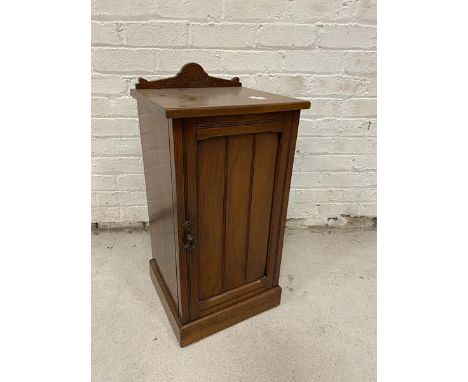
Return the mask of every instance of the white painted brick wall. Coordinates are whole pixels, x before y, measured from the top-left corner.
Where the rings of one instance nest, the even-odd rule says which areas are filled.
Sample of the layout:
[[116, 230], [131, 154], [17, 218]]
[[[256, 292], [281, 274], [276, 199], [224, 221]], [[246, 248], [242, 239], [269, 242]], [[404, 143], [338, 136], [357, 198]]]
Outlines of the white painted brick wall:
[[92, 19], [92, 222], [130, 222], [147, 221], [146, 200], [136, 104], [128, 93], [140, 75], [152, 80], [174, 74], [186, 62], [198, 62], [211, 74], [223, 77], [239, 76], [245, 86], [282, 94], [310, 99], [312, 108], [303, 112], [300, 123], [288, 217], [299, 219], [305, 225], [331, 224], [343, 215], [375, 217], [376, 211], [376, 0], [175, 0], [171, 1], [153, 0], [93, 0]]

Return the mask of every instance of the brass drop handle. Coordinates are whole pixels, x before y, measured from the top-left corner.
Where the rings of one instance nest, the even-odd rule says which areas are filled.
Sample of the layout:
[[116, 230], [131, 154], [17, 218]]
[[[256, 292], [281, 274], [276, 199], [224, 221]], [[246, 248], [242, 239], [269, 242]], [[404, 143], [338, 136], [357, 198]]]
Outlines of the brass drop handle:
[[183, 225], [183, 240], [184, 248], [187, 250], [192, 250], [194, 249], [196, 245], [195, 238], [193, 232], [193, 222], [191, 221], [185, 221]]

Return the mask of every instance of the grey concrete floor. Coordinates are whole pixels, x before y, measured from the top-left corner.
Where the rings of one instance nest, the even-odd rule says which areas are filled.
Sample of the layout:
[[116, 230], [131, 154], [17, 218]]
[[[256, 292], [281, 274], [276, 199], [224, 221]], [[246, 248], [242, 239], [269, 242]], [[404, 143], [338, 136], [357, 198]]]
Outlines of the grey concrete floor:
[[177, 342], [149, 277], [150, 240], [147, 231], [92, 231], [92, 369], [93, 381], [162, 381], [217, 381], [229, 382], [246, 381], [307, 381], [360, 382], [376, 380], [376, 235], [374, 231], [349, 232], [314, 232], [307, 230], [286, 230], [280, 286], [284, 287], [280, 306], [252, 318], [182, 349]]

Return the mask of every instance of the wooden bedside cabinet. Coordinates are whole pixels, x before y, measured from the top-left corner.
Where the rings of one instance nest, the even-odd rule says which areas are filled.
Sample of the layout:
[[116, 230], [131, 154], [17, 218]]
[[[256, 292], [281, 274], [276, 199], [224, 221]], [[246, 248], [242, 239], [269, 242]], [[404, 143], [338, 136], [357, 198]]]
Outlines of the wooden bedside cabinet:
[[152, 253], [150, 264], [150, 274], [181, 347], [189, 344], [252, 316], [279, 305], [282, 290], [278, 284], [285, 224], [300, 109], [310, 108], [310, 102], [241, 87], [238, 77], [228, 80], [211, 77], [197, 63], [185, 64], [176, 77], [154, 81], [139, 80], [131, 94], [137, 99], [148, 204]]

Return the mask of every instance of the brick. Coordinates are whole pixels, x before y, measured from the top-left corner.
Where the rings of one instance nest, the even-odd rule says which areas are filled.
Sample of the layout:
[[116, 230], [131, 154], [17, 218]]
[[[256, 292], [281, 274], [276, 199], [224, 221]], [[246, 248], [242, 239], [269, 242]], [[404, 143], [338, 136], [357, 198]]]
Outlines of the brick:
[[121, 45], [122, 41], [118, 31], [118, 23], [114, 22], [92, 22], [91, 27], [91, 40], [93, 46], [100, 45]]
[[269, 51], [225, 51], [221, 57], [221, 64], [222, 70], [229, 71], [236, 71], [240, 72], [245, 71], [264, 71], [281, 69], [283, 62], [283, 57], [281, 53]]
[[191, 46], [198, 47], [233, 48], [254, 47], [256, 43], [257, 24], [239, 24], [227, 23], [219, 24], [211, 23], [209, 24], [191, 24], [189, 28], [190, 40]]
[[217, 0], [205, 0], [201, 1], [189, 0], [173, 0], [169, 1], [160, 1], [157, 10], [158, 16], [174, 18], [207, 19], [213, 19], [221, 17], [221, 1]]
[[377, 204], [375, 203], [362, 203], [358, 204], [358, 216], [372, 216], [372, 217], [377, 215]]
[[315, 45], [316, 29], [314, 25], [310, 25], [304, 24], [300, 25], [290, 24], [260, 24], [258, 30], [257, 41], [260, 46], [273, 47], [287, 47], [291, 48], [298, 47], [312, 47]]
[[140, 49], [118, 48], [94, 48], [92, 52], [92, 65], [95, 72], [106, 72], [110, 73], [121, 72], [126, 73], [139, 72], [137, 73], [151, 72], [155, 71], [159, 56], [159, 50], [151, 49]]
[[365, 89], [362, 95], [365, 95], [370, 97], [373, 96], [377, 96], [377, 78], [373, 77], [369, 77], [371, 78], [367, 78], [363, 79], [362, 85]]
[[92, 156], [101, 155], [115, 155], [115, 149], [114, 145], [112, 141], [108, 139], [97, 139], [93, 138], [91, 141], [91, 152]]
[[307, 216], [302, 218], [297, 218], [293, 215], [290, 215], [290, 211], [288, 208], [288, 216], [287, 214], [288, 219], [286, 222], [286, 227], [291, 228], [297, 228], [301, 229], [313, 226], [323, 226], [327, 225], [327, 218], [322, 216], [316, 215]]
[[118, 200], [118, 192], [108, 191], [103, 191], [101, 192], [93, 192], [92, 195], [92, 200], [95, 200], [95, 202], [97, 206], [106, 207], [118, 207], [120, 204]]
[[376, 173], [350, 173], [340, 172], [338, 173], [323, 173], [322, 176], [323, 186], [328, 187], [376, 187]]
[[312, 188], [321, 187], [323, 183], [322, 177], [322, 173], [312, 172], [295, 172], [292, 176], [291, 183], [293, 188]]
[[368, 26], [351, 24], [344, 25], [336, 24], [326, 24], [321, 27], [321, 30], [318, 40], [318, 47], [328, 49], [375, 49], [377, 37], [376, 34], [376, 27], [372, 26]]
[[154, 17], [156, 6], [156, 0], [133, 0], [127, 1], [105, 0], [92, 0], [92, 14], [94, 18], [108, 19], [111, 18], [128, 19], [144, 17]]
[[195, 62], [200, 64], [207, 72], [212, 73], [219, 72], [221, 67], [220, 61], [221, 57], [224, 53], [216, 50], [204, 50], [200, 49], [196, 50], [187, 50], [163, 49], [159, 51], [159, 57], [157, 61], [157, 69], [161, 71], [167, 71], [175, 73], [185, 64], [189, 62]]
[[295, 155], [294, 161], [293, 164], [293, 172], [298, 172], [302, 171], [303, 165], [304, 165], [305, 157], [304, 155]]
[[136, 102], [133, 98], [129, 97], [110, 98], [104, 97], [92, 97], [91, 107], [91, 115], [94, 117], [137, 117], [137, 109]]
[[115, 190], [117, 187], [116, 177], [112, 175], [92, 175], [91, 180], [91, 186], [92, 190], [96, 191], [101, 190]]
[[128, 80], [119, 76], [111, 75], [92, 75], [92, 94], [95, 95], [106, 96], [111, 95], [115, 96], [120, 95], [124, 95], [128, 94], [130, 84]]
[[317, 120], [313, 119], [300, 118], [299, 122], [298, 131], [298, 136], [315, 136], [314, 131], [317, 131], [316, 126]]
[[318, 214], [318, 209], [316, 205], [309, 203], [290, 203], [288, 206], [288, 216], [296, 218], [307, 218], [311, 217], [319, 215]]
[[367, 83], [366, 79], [359, 77], [353, 77], [347, 76], [335, 75], [333, 76], [315, 76], [308, 78], [307, 85], [307, 94], [315, 96], [349, 96], [363, 94], [367, 91], [365, 86]]
[[96, 192], [92, 192], [91, 197], [91, 207], [94, 208], [95, 206], [99, 206], [99, 203], [96, 196]]
[[348, 189], [331, 188], [327, 189], [320, 189], [298, 190], [293, 191], [295, 203], [302, 203], [342, 202], [354, 203], [355, 202], [375, 202], [376, 198], [376, 189]]
[[143, 174], [121, 174], [123, 175], [118, 175], [117, 180], [117, 182], [119, 190], [129, 190], [144, 191], [146, 190], [145, 185], [145, 179]]
[[345, 117], [375, 117], [377, 112], [377, 104], [375, 98], [358, 98], [354, 99], [348, 99], [343, 102], [343, 106], [342, 115]]
[[301, 119], [299, 126], [299, 136], [322, 136], [326, 137], [347, 136], [376, 136], [376, 121], [373, 119], [348, 119], [326, 118], [313, 120]]
[[296, 22], [300, 22], [323, 19], [328, 20], [352, 20], [356, 10], [353, 2], [346, 3], [341, 0], [297, 0], [293, 1], [283, 0], [258, 0], [254, 2], [247, 2], [243, 0], [224, 0], [224, 14], [227, 19], [240, 20], [258, 20]]
[[345, 155], [323, 154], [317, 155], [305, 155], [299, 156], [300, 159], [294, 171], [318, 172], [327, 171], [353, 171], [355, 163], [354, 162], [354, 155]]
[[127, 191], [107, 192], [101, 191], [103, 192], [96, 192], [91, 195], [97, 201], [98, 205], [105, 206], [103, 205], [114, 206], [142, 206], [146, 208], [147, 203], [146, 196], [146, 192], [140, 191]]
[[160, 22], [157, 22], [123, 23], [121, 33], [125, 45], [138, 47], [142, 47], [146, 46], [151, 47], [183, 47], [188, 45], [187, 22], [158, 21]]
[[140, 139], [136, 138], [92, 138], [92, 156], [112, 155], [123, 156], [121, 155], [134, 156], [141, 156], [141, 148]]
[[330, 153], [330, 152], [343, 154], [354, 153], [374, 153], [376, 150], [376, 139], [373, 137], [356, 137], [358, 138], [350, 137], [299, 137], [296, 147], [296, 152], [305, 154]]
[[118, 158], [110, 157], [93, 157], [92, 160], [92, 172], [95, 174], [108, 174], [131, 173], [143, 173], [143, 165], [142, 158], [134, 158], [122, 157]]
[[356, 171], [369, 171], [373, 170], [375, 171], [377, 167], [377, 158], [375, 154], [368, 154], [366, 155], [359, 155], [354, 158], [353, 170]]
[[286, 51], [284, 59], [284, 70], [287, 72], [309, 72], [319, 74], [334, 74], [343, 72], [345, 61], [346, 53], [337, 51], [325, 51], [295, 50], [293, 51]]
[[146, 208], [147, 208], [147, 199], [146, 192], [144, 191], [138, 191], [134, 192], [119, 192], [119, 203], [124, 206], [128, 205], [131, 206], [142, 206]]
[[130, 206], [128, 207], [121, 207], [121, 221], [124, 222], [146, 222], [149, 220], [148, 215], [147, 207], [145, 206]]
[[376, 52], [368, 51], [370, 52], [351, 52], [345, 53], [344, 66], [344, 70], [346, 74], [353, 75], [371, 75], [375, 76], [376, 74], [377, 59]]
[[320, 203], [318, 206], [318, 210], [319, 214], [328, 218], [333, 217], [338, 217], [342, 215], [359, 216], [358, 209], [358, 203]]
[[301, 115], [305, 117], [321, 117], [336, 116], [340, 114], [342, 102], [341, 100], [332, 98], [313, 98], [315, 99], [310, 99], [311, 105], [310, 109], [302, 111]]
[[95, 206], [92, 210], [92, 214], [91, 219], [92, 223], [99, 223], [116, 222], [120, 221], [120, 208], [118, 207], [99, 206]]
[[97, 137], [104, 137], [127, 136], [134, 137], [139, 136], [139, 124], [138, 119], [134, 118], [92, 118], [91, 122], [91, 126], [92, 136]]
[[377, 4], [376, 0], [360, 0], [357, 5], [357, 8], [355, 12], [355, 17], [360, 20], [368, 22], [373, 22], [375, 23], [377, 19]]
[[294, 21], [323, 20], [351, 20], [355, 11], [355, 6], [353, 1], [331, 0], [295, 0], [290, 2], [288, 20]]
[[224, 17], [229, 20], [252, 20], [256, 21], [260, 20], [265, 21], [277, 21], [286, 17], [288, 11], [289, 1], [283, 0], [258, 0], [254, 1], [236, 0], [224, 0]]
[[115, 140], [115, 154], [118, 155], [139, 156], [140, 157], [142, 156], [141, 147], [141, 143], [139, 138], [122, 138]]
[[[252, 83], [246, 84], [245, 86], [253, 87], [253, 88], [265, 91], [284, 95], [301, 94], [305, 93], [307, 89], [307, 81], [305, 77], [300, 75], [291, 75], [274, 74], [270, 75], [262, 75], [248, 76], [252, 79]], [[242, 78], [243, 84], [245, 82]]]

